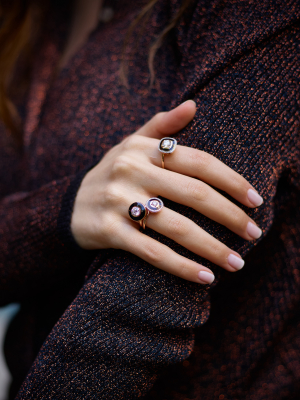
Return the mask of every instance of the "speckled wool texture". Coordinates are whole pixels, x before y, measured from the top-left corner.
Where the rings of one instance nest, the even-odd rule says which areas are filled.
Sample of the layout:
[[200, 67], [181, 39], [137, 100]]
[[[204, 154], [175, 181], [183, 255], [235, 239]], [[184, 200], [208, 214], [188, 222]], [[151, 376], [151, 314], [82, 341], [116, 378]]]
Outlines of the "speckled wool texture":
[[[26, 400], [48, 399], [75, 400], [115, 399], [181, 400], [185, 399], [228, 400], [298, 399], [300, 392], [299, 262], [300, 258], [299, 68], [299, 2], [291, 0], [283, 1], [197, 0], [157, 54], [155, 64], [157, 81], [150, 89], [147, 59], [149, 44], [179, 7], [179, 0], [159, 1], [137, 45], [133, 34], [127, 50], [129, 65], [129, 91], [120, 83], [118, 73], [124, 37], [138, 7], [136, 2], [121, 0], [113, 4], [116, 12], [112, 21], [98, 26], [84, 46], [58, 75], [54, 74], [59, 52], [55, 35], [44, 44], [38, 55], [26, 107], [24, 140], [25, 145], [23, 157], [2, 137], [0, 151], [0, 190], [2, 198], [0, 205], [0, 304], [21, 301], [21, 311], [13, 322], [7, 335], [6, 354], [14, 379], [9, 399]], [[189, 208], [164, 199], [167, 206], [190, 218], [214, 236], [246, 258], [244, 270], [234, 274], [224, 271], [149, 229], [145, 233], [166, 244], [181, 254], [211, 267], [217, 278], [214, 288], [187, 282], [158, 270], [125, 251], [107, 250], [95, 254], [78, 250], [71, 242], [67, 229], [80, 172], [96, 163], [108, 150], [151, 118], [156, 112], [169, 109], [190, 98], [197, 102], [197, 114], [191, 124], [176, 136], [179, 144], [201, 149], [215, 156], [249, 180], [266, 201], [259, 209], [246, 210], [264, 231], [259, 242], [246, 242], [228, 230]]]

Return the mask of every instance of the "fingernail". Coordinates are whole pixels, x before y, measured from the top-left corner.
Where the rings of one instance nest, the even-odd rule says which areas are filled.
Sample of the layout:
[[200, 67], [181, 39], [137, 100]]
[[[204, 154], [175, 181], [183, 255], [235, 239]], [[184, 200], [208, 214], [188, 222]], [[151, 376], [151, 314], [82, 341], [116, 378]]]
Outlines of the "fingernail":
[[184, 104], [188, 102], [193, 102], [196, 106], [196, 102], [194, 100], [190, 99], [185, 101], [181, 104]]
[[243, 259], [236, 256], [237, 255], [231, 254], [228, 257], [228, 262], [230, 266], [237, 270], [238, 270], [242, 269], [245, 263]]
[[214, 281], [215, 277], [213, 274], [205, 271], [201, 271], [198, 273], [198, 277], [200, 281], [206, 284], [210, 284]]
[[248, 222], [247, 227], [247, 232], [253, 239], [257, 239], [261, 236], [262, 232], [262, 230], [251, 222]]
[[263, 202], [263, 198], [255, 191], [253, 189], [249, 189], [247, 193], [248, 198], [251, 203], [255, 206], [257, 207], [261, 205]]

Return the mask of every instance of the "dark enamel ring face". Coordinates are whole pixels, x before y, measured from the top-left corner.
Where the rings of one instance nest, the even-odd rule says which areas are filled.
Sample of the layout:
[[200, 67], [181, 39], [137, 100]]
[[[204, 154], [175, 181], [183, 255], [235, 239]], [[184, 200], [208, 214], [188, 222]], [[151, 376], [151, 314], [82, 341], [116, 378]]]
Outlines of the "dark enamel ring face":
[[176, 139], [167, 137], [165, 137], [160, 140], [158, 148], [160, 152], [167, 154], [173, 153], [176, 147], [177, 143]]
[[145, 206], [141, 203], [137, 202], [131, 204], [128, 211], [129, 213], [130, 218], [135, 221], [139, 221], [143, 220], [146, 215], [146, 210]]
[[146, 203], [146, 208], [150, 211], [148, 212], [155, 213], [160, 212], [164, 205], [162, 200], [158, 198], [154, 197], [149, 199], [148, 199]]

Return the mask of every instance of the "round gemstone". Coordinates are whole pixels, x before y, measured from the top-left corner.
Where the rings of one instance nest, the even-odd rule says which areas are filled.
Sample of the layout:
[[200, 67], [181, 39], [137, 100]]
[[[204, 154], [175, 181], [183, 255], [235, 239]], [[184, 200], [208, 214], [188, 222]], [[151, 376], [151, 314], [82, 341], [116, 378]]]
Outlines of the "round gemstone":
[[160, 203], [156, 200], [152, 200], [150, 203], [151, 207], [156, 208], [156, 209], [160, 208]]
[[146, 210], [145, 206], [141, 203], [140, 202], [136, 202], [131, 204], [128, 210], [130, 218], [135, 221], [140, 221], [144, 218], [146, 214]]
[[160, 211], [163, 207], [164, 205], [161, 199], [157, 198], [151, 198], [147, 201], [146, 206], [146, 208], [151, 212], [155, 213]]
[[135, 217], [136, 217], [140, 216], [141, 212], [141, 209], [138, 207], [133, 207], [131, 210], [131, 214]]

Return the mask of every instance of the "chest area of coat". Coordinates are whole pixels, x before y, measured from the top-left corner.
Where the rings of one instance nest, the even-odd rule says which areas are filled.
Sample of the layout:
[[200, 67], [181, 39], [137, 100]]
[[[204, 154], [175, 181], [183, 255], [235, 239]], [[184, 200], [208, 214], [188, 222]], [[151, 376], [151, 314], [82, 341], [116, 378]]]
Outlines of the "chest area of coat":
[[[36, 117], [36, 125], [32, 131], [28, 142], [27, 155], [30, 168], [31, 181], [44, 182], [77, 172], [86, 166], [98, 160], [113, 146], [118, 143], [125, 137], [134, 132], [158, 112], [170, 109], [178, 87], [174, 62], [175, 56], [172, 51], [172, 46], [166, 47], [166, 51], [160, 53], [156, 73], [156, 82], [150, 88], [149, 72], [147, 64], [148, 49], [144, 49], [143, 53], [129, 54], [128, 62], [122, 64], [122, 56], [124, 45], [124, 34], [117, 36], [118, 28], [125, 32], [126, 25], [120, 23], [110, 29], [105, 29], [92, 35], [85, 47], [71, 60], [69, 65], [50, 85]], [[126, 71], [127, 87], [120, 71], [122, 68]], [[109, 41], [110, 36], [114, 33], [115, 37]]]

